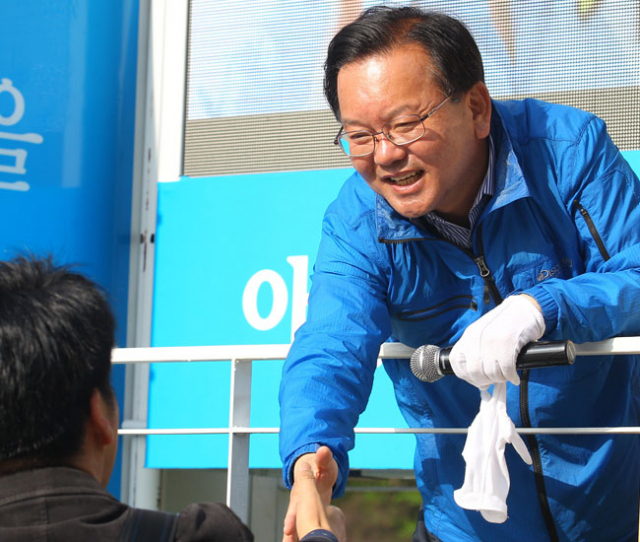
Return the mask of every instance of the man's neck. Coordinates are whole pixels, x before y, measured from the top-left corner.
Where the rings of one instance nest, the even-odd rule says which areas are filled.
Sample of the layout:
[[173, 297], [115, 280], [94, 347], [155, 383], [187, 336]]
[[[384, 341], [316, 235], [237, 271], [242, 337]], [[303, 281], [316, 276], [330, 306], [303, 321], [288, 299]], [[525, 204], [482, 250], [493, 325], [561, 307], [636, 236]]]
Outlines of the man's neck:
[[464, 213], [445, 213], [438, 211], [434, 211], [434, 215], [435, 214], [444, 220], [453, 224], [466, 228], [470, 228], [469, 213], [471, 206], [471, 204]]
[[481, 141], [482, 144], [477, 152], [478, 156], [476, 163], [480, 164], [478, 167], [474, 168], [474, 172], [469, 174], [469, 181], [460, 195], [460, 197], [454, 209], [439, 209], [432, 212], [446, 221], [468, 229], [471, 225], [469, 215], [471, 210], [476, 203], [481, 188], [489, 172], [489, 156], [492, 148], [488, 137]]

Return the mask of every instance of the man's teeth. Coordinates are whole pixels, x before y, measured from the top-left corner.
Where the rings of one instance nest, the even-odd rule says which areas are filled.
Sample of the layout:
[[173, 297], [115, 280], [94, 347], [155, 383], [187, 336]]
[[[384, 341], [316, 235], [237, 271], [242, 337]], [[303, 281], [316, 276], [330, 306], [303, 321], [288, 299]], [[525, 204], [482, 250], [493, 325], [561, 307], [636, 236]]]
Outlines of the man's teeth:
[[391, 180], [396, 184], [402, 186], [406, 186], [411, 184], [415, 182], [417, 177], [420, 174], [417, 172], [402, 176], [404, 177], [392, 177]]

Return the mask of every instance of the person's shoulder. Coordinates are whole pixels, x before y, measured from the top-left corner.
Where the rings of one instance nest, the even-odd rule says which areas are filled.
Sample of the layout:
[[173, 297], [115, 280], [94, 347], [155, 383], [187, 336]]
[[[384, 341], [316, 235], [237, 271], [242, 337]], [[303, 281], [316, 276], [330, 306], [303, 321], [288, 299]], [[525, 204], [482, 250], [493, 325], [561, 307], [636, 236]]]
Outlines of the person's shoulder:
[[222, 503], [193, 503], [180, 512], [175, 540], [177, 542], [253, 542], [254, 538], [250, 530], [230, 508]]
[[376, 193], [371, 189], [363, 178], [355, 171], [346, 180], [340, 190], [336, 198], [328, 207], [325, 213], [325, 219], [330, 216], [332, 221], [337, 219], [349, 227], [361, 227], [364, 219], [367, 215], [374, 216], [376, 205]]
[[500, 101], [494, 101], [494, 107], [503, 123], [511, 138], [521, 141], [541, 138], [549, 140], [573, 142], [579, 140], [588, 125], [597, 118], [595, 114], [566, 105], [547, 102], [530, 98], [522, 100]]

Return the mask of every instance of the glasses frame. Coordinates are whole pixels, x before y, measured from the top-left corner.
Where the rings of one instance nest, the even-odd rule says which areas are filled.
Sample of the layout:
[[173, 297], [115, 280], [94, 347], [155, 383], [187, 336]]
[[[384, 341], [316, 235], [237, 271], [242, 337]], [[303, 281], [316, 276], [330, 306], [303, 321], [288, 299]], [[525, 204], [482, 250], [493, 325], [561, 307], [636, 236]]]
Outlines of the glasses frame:
[[[450, 95], [443, 100], [424, 115], [422, 116], [415, 115], [419, 120], [422, 125], [423, 133], [419, 136], [406, 142], [398, 143], [391, 139], [385, 129], [388, 126], [401, 117], [397, 117], [397, 119], [393, 119], [388, 123], [383, 126], [382, 130], [374, 133], [369, 130], [360, 130], [344, 131], [344, 126], [342, 126], [334, 139], [333, 143], [338, 146], [345, 155], [350, 158], [357, 158], [371, 155], [375, 152], [376, 144], [378, 140], [376, 136], [382, 135], [393, 144], [397, 146], [404, 146], [419, 140], [427, 132], [423, 122], [430, 117], [439, 109], [453, 97]], [[371, 151], [364, 154], [352, 155], [354, 154], [348, 154], [344, 148], [340, 143], [341, 136], [350, 133], [359, 133], [361, 132], [366, 132], [371, 134], [374, 143]], [[413, 115], [406, 115], [409, 116], [415, 116]]]

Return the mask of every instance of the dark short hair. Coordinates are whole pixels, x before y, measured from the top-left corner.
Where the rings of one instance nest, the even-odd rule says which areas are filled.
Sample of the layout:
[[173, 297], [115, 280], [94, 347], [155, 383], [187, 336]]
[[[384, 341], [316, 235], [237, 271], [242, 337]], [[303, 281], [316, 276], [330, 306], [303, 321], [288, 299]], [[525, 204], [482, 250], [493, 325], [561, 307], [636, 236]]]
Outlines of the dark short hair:
[[19, 257], [11, 261], [0, 263], [0, 461], [24, 459], [34, 463], [52, 464], [70, 457], [80, 450], [84, 434], [91, 396], [97, 388], [110, 405], [114, 407], [114, 397], [110, 382], [111, 352], [114, 345], [115, 322], [110, 306], [100, 288], [90, 280], [64, 266], [56, 266], [51, 258]]
[[458, 20], [442, 13], [428, 12], [412, 7], [397, 7], [377, 6], [365, 10], [357, 19], [340, 30], [330, 43], [325, 64], [324, 93], [327, 100], [336, 118], [340, 121], [340, 111], [337, 90], [337, 80], [340, 69], [347, 64], [376, 55], [387, 53], [399, 46], [415, 43], [421, 46], [433, 61], [432, 69], [435, 73], [428, 72], [424, 77], [434, 77], [444, 93], [456, 97], [468, 91], [479, 81], [484, 82], [484, 73], [482, 59], [476, 43], [466, 26]]

